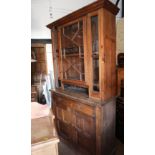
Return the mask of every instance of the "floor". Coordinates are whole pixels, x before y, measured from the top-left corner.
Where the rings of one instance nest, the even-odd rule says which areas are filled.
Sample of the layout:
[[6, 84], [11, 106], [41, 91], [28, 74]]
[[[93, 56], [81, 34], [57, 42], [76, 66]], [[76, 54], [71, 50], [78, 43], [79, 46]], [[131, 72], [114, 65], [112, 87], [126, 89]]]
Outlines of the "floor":
[[[72, 148], [63, 142], [61, 140], [58, 146], [59, 154], [60, 155], [86, 155], [82, 153], [81, 153], [76, 150]], [[116, 141], [116, 154], [114, 155], [124, 155], [124, 144], [122, 144], [117, 138]]]

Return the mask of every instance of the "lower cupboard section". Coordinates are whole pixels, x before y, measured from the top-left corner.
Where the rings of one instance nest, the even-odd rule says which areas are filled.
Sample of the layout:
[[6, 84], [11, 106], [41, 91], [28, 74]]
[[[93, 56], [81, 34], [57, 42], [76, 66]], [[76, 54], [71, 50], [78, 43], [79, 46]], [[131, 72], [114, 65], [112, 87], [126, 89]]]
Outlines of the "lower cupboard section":
[[[92, 131], [90, 132], [86, 132], [86, 130], [84, 131], [81, 127], [80, 129], [77, 123], [77, 125], [78, 127], [73, 126], [69, 124], [67, 124], [59, 120], [56, 120], [57, 127], [58, 131], [58, 134], [64, 139], [69, 141], [74, 144], [78, 144], [78, 146], [82, 148], [88, 152], [90, 153], [88, 154], [95, 154], [95, 131], [94, 134], [89, 134], [92, 133]], [[83, 125], [85, 124], [83, 121]], [[90, 129], [91, 131], [91, 128]]]
[[111, 155], [111, 153], [114, 149], [115, 133], [115, 100], [108, 101], [108, 102], [104, 104], [105, 103], [90, 105], [86, 99], [86, 103], [80, 101], [82, 100], [78, 99], [71, 99], [73, 98], [62, 94], [53, 93], [53, 98], [52, 109], [55, 116], [55, 123], [57, 130], [58, 134], [62, 139], [66, 140], [80, 149], [85, 150], [90, 155]]

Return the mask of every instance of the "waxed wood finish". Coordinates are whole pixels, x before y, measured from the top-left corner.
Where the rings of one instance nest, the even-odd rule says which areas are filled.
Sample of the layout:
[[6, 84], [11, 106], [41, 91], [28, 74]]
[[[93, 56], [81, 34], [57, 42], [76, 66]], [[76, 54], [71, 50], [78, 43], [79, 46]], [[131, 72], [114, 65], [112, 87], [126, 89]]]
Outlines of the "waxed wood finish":
[[[104, 51], [102, 54], [102, 59], [104, 63], [101, 68], [101, 73], [103, 70], [103, 75], [101, 78], [101, 85], [103, 85], [102, 95], [101, 95], [103, 100], [104, 100], [108, 99], [116, 95], [116, 39], [115, 16], [111, 14], [111, 13], [106, 10], [104, 10], [103, 13], [103, 43]], [[102, 76], [102, 73], [101, 74]]]
[[85, 150], [91, 155], [107, 155], [111, 154], [115, 147], [114, 145], [115, 133], [115, 99], [112, 99], [108, 101], [104, 102], [97, 102], [93, 100], [89, 101], [88, 98], [84, 97], [83, 96], [82, 100], [77, 97], [79, 96], [73, 95], [69, 95], [70, 93], [65, 91], [59, 90], [61, 91], [57, 90], [52, 92], [53, 102], [52, 108], [55, 116], [55, 122], [56, 126], [59, 136], [75, 145], [77, 145], [81, 148]]
[[53, 38], [52, 41], [52, 46], [53, 60], [54, 72], [54, 76], [56, 80], [55, 81], [55, 87], [58, 87], [58, 79], [60, 74], [59, 63], [58, 64], [59, 60], [59, 56], [58, 58], [59, 54], [57, 48], [58, 50], [58, 34], [57, 30], [53, 30], [52, 28], [51, 33], [51, 37]]
[[[59, 136], [77, 147], [84, 150], [91, 155], [110, 155], [114, 153], [115, 147], [115, 107], [116, 85], [116, 29], [115, 16], [119, 9], [108, 0], [99, 0], [76, 11], [46, 26], [51, 29], [53, 44], [53, 58], [55, 74], [56, 90], [52, 92], [53, 103], [52, 104], [52, 109], [55, 116], [55, 123]], [[75, 65], [78, 60], [78, 52], [80, 55], [81, 49], [77, 52], [74, 50], [67, 55], [65, 55], [66, 50], [70, 49], [70, 45], [78, 46], [79, 50], [81, 47], [74, 41], [74, 37], [83, 38], [83, 46], [84, 72], [84, 77], [82, 80], [76, 79], [76, 75], [81, 74], [77, 68], [81, 65]], [[82, 33], [78, 34], [75, 24], [82, 20], [83, 25], [82, 28]], [[73, 88], [86, 89], [88, 93], [84, 94], [80, 92], [74, 92]], [[72, 71], [70, 71], [68, 75], [64, 73], [72, 66]], [[72, 74], [74, 78], [68, 79], [66, 78]], [[68, 85], [72, 86], [71, 90], [67, 90]], [[66, 56], [71, 57], [64, 61], [63, 60]], [[67, 30], [67, 37], [65, 30], [69, 26]], [[65, 36], [67, 39], [63, 39]]]
[[[64, 26], [69, 25], [67, 24], [57, 27], [53, 27], [52, 31], [53, 43], [53, 53], [54, 71], [56, 83], [56, 87], [58, 87], [58, 80], [60, 80], [61, 86], [63, 90], [64, 88], [64, 84], [68, 84], [81, 87], [88, 88], [89, 93], [89, 97], [99, 100], [106, 100], [116, 95], [116, 42], [116, 38], [115, 15], [105, 9], [102, 8], [98, 10], [88, 14], [88, 15], [82, 18], [84, 24], [83, 25], [83, 31], [84, 53], [84, 65], [85, 79], [84, 81], [76, 80], [72, 80], [64, 79], [63, 74], [63, 67], [67, 65], [67, 66], [69, 65], [70, 66], [65, 68], [69, 68], [72, 64], [68, 62], [62, 61], [62, 54], [61, 48], [62, 50], [61, 42], [62, 42], [60, 29]], [[93, 91], [93, 69], [92, 64], [93, 66], [92, 57], [92, 49], [91, 28], [91, 17], [96, 16], [94, 15], [98, 16], [98, 32], [99, 36], [98, 40], [99, 44], [99, 85], [100, 89], [97, 93], [97, 91]], [[72, 70], [73, 70], [72, 75], [75, 76], [76, 69], [73, 65]], [[77, 61], [77, 57], [76, 56], [71, 59], [68, 60]], [[69, 23], [74, 23], [79, 20], [75, 20]]]

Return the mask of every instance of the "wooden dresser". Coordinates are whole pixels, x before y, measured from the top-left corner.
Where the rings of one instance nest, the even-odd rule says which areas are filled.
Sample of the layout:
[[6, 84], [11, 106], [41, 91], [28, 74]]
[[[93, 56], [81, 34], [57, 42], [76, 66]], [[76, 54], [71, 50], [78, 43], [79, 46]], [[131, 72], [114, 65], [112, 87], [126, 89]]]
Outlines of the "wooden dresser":
[[58, 144], [59, 140], [56, 133], [53, 121], [52, 120], [52, 116], [45, 116], [47, 117], [43, 117], [34, 119], [31, 120], [31, 135], [32, 135], [31, 140], [32, 148], [31, 146], [31, 151], [32, 155], [58, 155]]
[[109, 155], [107, 154], [112, 153], [112, 152], [115, 147], [115, 98], [111, 98], [111, 99], [104, 102], [98, 101], [93, 100], [83, 95], [75, 93], [69, 91], [55, 90], [57, 91], [53, 91], [53, 109], [55, 116], [56, 126], [58, 133], [62, 138], [67, 140], [81, 149], [83, 149], [82, 148], [88, 152], [88, 154], [101, 154], [102, 151], [103, 153]]
[[82, 149], [86, 150], [91, 155], [110, 155], [114, 153], [115, 147], [115, 109], [116, 104], [115, 102], [116, 90], [116, 25], [115, 16], [119, 10], [114, 4], [107, 0], [100, 1], [96, 1], [54, 22], [46, 26], [51, 29], [52, 42], [55, 84], [56, 89], [52, 91], [52, 96], [53, 100], [52, 107], [55, 118], [55, 122], [58, 134], [61, 138]]

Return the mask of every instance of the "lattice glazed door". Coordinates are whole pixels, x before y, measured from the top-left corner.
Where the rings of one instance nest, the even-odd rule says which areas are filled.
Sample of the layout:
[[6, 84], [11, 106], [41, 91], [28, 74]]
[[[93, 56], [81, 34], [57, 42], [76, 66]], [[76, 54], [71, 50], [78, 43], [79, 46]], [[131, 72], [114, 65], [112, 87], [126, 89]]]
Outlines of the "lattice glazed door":
[[61, 28], [61, 58], [63, 74], [63, 79], [72, 80], [77, 80], [84, 81], [85, 77], [84, 70], [84, 56], [83, 37], [83, 20], [79, 20], [77, 21]]

